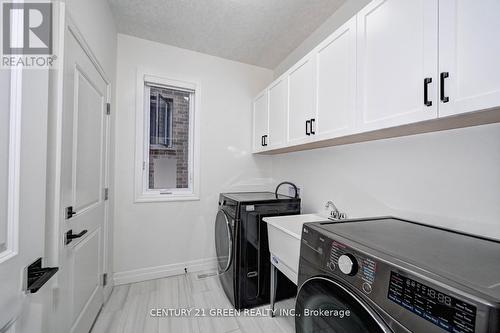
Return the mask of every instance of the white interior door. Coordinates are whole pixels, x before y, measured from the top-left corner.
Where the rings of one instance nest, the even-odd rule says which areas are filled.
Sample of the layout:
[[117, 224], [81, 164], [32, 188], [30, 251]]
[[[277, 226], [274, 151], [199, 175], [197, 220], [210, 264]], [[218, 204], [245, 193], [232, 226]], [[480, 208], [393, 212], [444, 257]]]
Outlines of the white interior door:
[[272, 148], [282, 146], [286, 143], [286, 119], [288, 107], [288, 82], [286, 77], [283, 77], [282, 79], [274, 83], [269, 89], [269, 138], [268, 143]]
[[35, 69], [15, 70], [0, 69], [0, 76], [0, 332], [43, 332], [42, 321], [44, 306], [42, 296], [47, 294], [47, 288], [42, 288], [35, 294], [26, 293], [26, 268], [40, 257], [44, 258], [44, 249], [46, 181], [47, 127], [48, 71]]
[[354, 17], [338, 29], [326, 40], [319, 46], [316, 54], [317, 58], [317, 123], [317, 134], [322, 138], [331, 138], [351, 133], [354, 129], [355, 119], [356, 87], [356, 17]]
[[469, 1], [464, 0], [439, 0], [439, 73], [448, 73], [448, 77], [443, 79], [443, 93], [444, 99], [439, 102], [439, 116], [445, 116], [500, 106], [500, 1], [494, 0]]
[[[371, 2], [357, 14], [357, 65], [358, 107], [358, 124], [361, 130], [372, 130], [437, 118], [437, 62], [438, 56], [437, 31], [438, 1], [432, 0], [376, 0]], [[430, 103], [424, 102], [426, 89]], [[424, 86], [426, 77], [433, 81]]]
[[65, 36], [65, 53], [63, 97], [62, 165], [61, 172], [61, 202], [66, 214], [71, 206], [74, 216], [66, 216], [64, 230], [66, 234], [70, 231], [79, 238], [70, 239], [66, 237], [64, 262], [66, 286], [64, 292], [70, 324], [70, 332], [88, 332], [103, 302], [102, 278], [103, 266], [103, 248], [106, 207], [104, 192], [106, 181], [107, 139], [107, 124], [106, 107], [108, 86], [89, 54], [80, 37], [72, 28], [67, 26]]

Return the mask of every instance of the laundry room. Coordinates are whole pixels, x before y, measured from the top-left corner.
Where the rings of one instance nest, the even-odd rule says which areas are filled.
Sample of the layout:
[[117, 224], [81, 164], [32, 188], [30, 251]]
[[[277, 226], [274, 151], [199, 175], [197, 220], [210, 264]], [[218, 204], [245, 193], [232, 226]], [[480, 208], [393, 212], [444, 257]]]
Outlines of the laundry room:
[[1, 0], [0, 136], [0, 333], [318, 333], [322, 332], [445, 333], [500, 333], [500, 22], [500, 0], [33, 0]]

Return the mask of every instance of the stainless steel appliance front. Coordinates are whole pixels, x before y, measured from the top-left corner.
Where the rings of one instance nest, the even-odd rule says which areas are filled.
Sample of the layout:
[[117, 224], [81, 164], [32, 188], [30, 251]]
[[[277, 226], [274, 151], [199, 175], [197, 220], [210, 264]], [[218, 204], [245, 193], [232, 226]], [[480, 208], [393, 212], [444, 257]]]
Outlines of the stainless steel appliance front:
[[[325, 276], [358, 296], [361, 303], [365, 303], [395, 332], [454, 332], [458, 333], [499, 332], [500, 304], [500, 242], [453, 232], [393, 218], [380, 218], [368, 220], [352, 220], [341, 223], [330, 222], [306, 224], [303, 229], [299, 278], [299, 286], [315, 276]], [[302, 297], [299, 291], [298, 307]], [[303, 319], [297, 319], [299, 327]]]

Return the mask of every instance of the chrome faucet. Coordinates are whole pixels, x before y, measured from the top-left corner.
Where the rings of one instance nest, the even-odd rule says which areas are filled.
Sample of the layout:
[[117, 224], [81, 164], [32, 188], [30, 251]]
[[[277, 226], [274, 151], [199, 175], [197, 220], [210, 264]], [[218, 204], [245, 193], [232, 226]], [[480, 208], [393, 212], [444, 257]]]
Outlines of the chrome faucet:
[[332, 208], [331, 212], [330, 210], [330, 215], [329, 219], [334, 220], [339, 220], [344, 219], [347, 217], [345, 213], [339, 211], [333, 201], [329, 200], [330, 201], [327, 201], [325, 205], [325, 209], [329, 209], [331, 206]]

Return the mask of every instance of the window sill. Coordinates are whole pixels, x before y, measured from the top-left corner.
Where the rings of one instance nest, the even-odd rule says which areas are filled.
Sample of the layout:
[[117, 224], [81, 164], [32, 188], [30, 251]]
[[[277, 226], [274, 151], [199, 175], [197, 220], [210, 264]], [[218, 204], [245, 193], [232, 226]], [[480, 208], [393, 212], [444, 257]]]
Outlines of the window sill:
[[160, 145], [150, 145], [150, 150], [165, 151], [174, 151], [177, 149], [173, 147], [168, 147]]
[[198, 195], [194, 194], [185, 195], [177, 194], [164, 194], [166, 195], [158, 194], [153, 194], [151, 195], [141, 195], [135, 198], [134, 203], [143, 203], [166, 202], [170, 202], [193, 201], [199, 201], [200, 199]]

